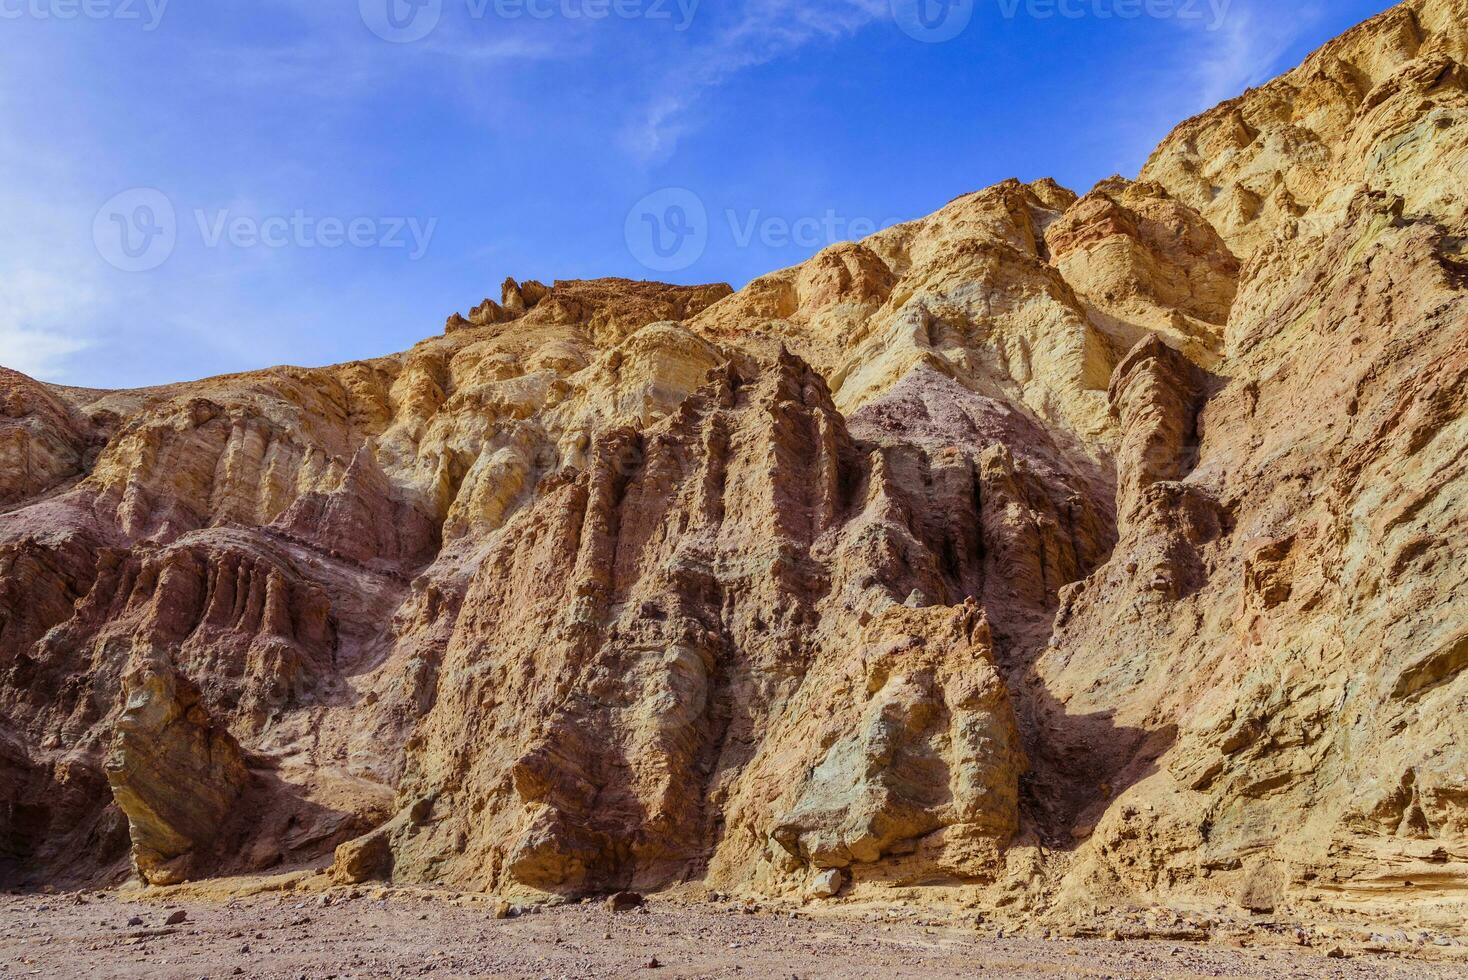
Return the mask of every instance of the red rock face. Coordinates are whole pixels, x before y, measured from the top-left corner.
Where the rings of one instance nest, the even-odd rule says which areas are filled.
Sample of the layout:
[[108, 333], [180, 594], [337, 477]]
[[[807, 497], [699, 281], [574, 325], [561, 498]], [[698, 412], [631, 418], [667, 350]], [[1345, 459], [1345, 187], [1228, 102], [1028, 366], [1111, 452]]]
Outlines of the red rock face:
[[46, 386], [9, 369], [0, 368], [0, 508], [35, 498], [76, 478], [84, 472], [95, 449], [95, 427], [62, 398], [48, 390]]
[[[983, 590], [979, 461], [954, 447], [938, 460], [911, 446], [887, 449], [853, 440], [819, 376], [790, 355], [769, 363], [723, 370], [652, 432], [615, 431], [597, 439], [586, 471], [557, 476], [477, 568], [436, 678], [436, 702], [417, 729], [404, 784], [410, 795], [432, 802], [433, 821], [404, 831], [395, 848], [398, 871], [432, 867], [443, 879], [566, 894], [665, 886], [707, 871], [734, 880], [781, 871], [794, 887], [819, 868], [851, 865], [850, 846], [874, 861], [887, 848], [910, 852], [941, 829], [960, 827], [993, 857], [1018, 825], [1019, 740], [980, 612], [963, 603]], [[819, 809], [825, 782], [871, 778]], [[839, 717], [813, 727], [809, 712], [846, 704]], [[876, 727], [852, 746], [833, 745], [854, 726]], [[891, 686], [889, 708], [859, 707]], [[823, 832], [841, 839], [827, 847], [805, 837]]]
[[0, 388], [0, 875], [12, 884], [115, 881], [135, 871], [154, 883], [302, 865], [335, 854], [338, 881], [386, 877], [542, 899], [702, 885], [742, 895], [949, 902], [1060, 921], [1108, 905], [1211, 903], [1305, 919], [1322, 911], [1460, 922], [1468, 859], [1465, 454], [1468, 437], [1468, 93], [1463, 0], [1412, 0], [1347, 34], [1291, 73], [1177, 129], [1134, 183], [1115, 177], [1080, 198], [1050, 181], [1005, 183], [958, 199], [933, 216], [837, 247], [739, 291], [611, 280], [507, 284], [441, 334], [398, 356], [314, 370], [280, 369], [140, 392], [60, 390], [8, 372]]

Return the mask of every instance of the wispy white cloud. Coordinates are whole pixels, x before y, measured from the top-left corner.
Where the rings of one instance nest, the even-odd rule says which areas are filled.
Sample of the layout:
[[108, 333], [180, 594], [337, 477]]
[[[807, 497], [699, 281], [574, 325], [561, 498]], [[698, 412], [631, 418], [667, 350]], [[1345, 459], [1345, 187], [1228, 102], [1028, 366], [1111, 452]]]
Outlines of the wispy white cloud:
[[552, 44], [547, 41], [515, 37], [502, 37], [485, 40], [463, 39], [447, 40], [436, 36], [424, 44], [425, 53], [435, 57], [448, 57], [481, 65], [486, 64], [548, 60], [570, 56], [572, 50], [564, 43]]
[[[352, 46], [318, 38], [273, 44], [212, 44], [189, 47], [188, 52], [205, 76], [217, 72], [228, 77], [235, 86], [292, 87], [303, 96], [354, 96], [372, 80], [369, 63], [365, 58], [352, 56]], [[332, 65], [330, 72], [322, 72], [321, 65]]]
[[[90, 232], [90, 220], [67, 203], [64, 188], [71, 183], [73, 162], [65, 156], [31, 144], [23, 135], [0, 148], [0, 214], [5, 218], [0, 223], [0, 364], [45, 381], [71, 381], [76, 357], [92, 346], [85, 325], [96, 311], [99, 293], [95, 277], [94, 256], [82, 242]], [[0, 97], [0, 130], [13, 135], [30, 131], [23, 123], [24, 99]], [[0, 91], [17, 92], [16, 73], [0, 65]]]
[[889, 13], [889, 0], [747, 0], [738, 9], [732, 22], [719, 28], [710, 42], [693, 47], [659, 80], [659, 93], [648, 102], [634, 123], [622, 133], [624, 148], [642, 159], [655, 159], [671, 154], [686, 127], [682, 117], [703, 95], [742, 72], [787, 56], [811, 43], [844, 38]]
[[1271, 79], [1279, 70], [1292, 66], [1281, 63], [1303, 36], [1317, 28], [1325, 10], [1320, 0], [1283, 5], [1270, 0], [1218, 0], [1219, 6], [1204, 19], [1174, 19], [1164, 46], [1154, 49], [1147, 68], [1138, 70], [1147, 83], [1130, 87], [1117, 95], [1118, 110], [1109, 121], [1120, 172], [1136, 172], [1164, 137], [1181, 121], [1207, 110]]
[[10, 322], [0, 321], [0, 365], [41, 380], [61, 382], [67, 381], [71, 358], [89, 345], [79, 338], [60, 335], [50, 331], [33, 330]]
[[1222, 16], [1217, 29], [1192, 30], [1189, 59], [1193, 66], [1194, 90], [1201, 108], [1207, 108], [1242, 94], [1247, 88], [1259, 85], [1273, 77], [1282, 57], [1323, 13], [1320, 2], [1279, 4], [1269, 0], [1233, 0]]
[[[361, 97], [366, 90], [385, 84], [391, 59], [427, 58], [480, 69], [495, 65], [542, 61], [569, 56], [566, 47], [528, 38], [504, 37], [477, 39], [469, 32], [457, 36], [444, 31], [413, 45], [394, 46], [353, 36], [323, 34], [309, 39], [273, 44], [207, 46], [191, 51], [198, 65], [213, 72], [223, 67], [233, 86], [253, 85], [268, 89], [289, 88], [304, 96], [347, 99]], [[322, 65], [331, 65], [331, 71], [323, 72]]]
[[5, 279], [0, 282], [0, 364], [36, 378], [49, 381], [68, 381], [73, 356], [90, 347], [89, 338], [70, 330], [67, 324], [76, 322], [88, 312], [95, 298], [87, 284], [74, 278], [41, 271], [23, 264], [20, 256], [10, 255]]

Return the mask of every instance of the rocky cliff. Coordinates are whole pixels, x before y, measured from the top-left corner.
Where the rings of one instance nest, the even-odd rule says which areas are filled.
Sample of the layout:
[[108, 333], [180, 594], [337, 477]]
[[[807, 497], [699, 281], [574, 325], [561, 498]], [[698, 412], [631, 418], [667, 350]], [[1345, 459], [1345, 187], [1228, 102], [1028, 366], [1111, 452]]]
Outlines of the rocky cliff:
[[331, 862], [340, 880], [380, 878], [547, 899], [693, 886], [746, 895], [961, 903], [1039, 920], [1143, 904], [1462, 922], [1468, 888], [1468, 47], [1468, 1], [1409, 0], [1328, 45], [1296, 70], [1176, 129], [1135, 182], [1113, 177], [1080, 197], [1052, 182], [1007, 182], [734, 291], [622, 281], [514, 282], [405, 354], [321, 369], [284, 368], [141, 391], [68, 390], [0, 371], [0, 875], [8, 885], [112, 882], [135, 872], [154, 884]]

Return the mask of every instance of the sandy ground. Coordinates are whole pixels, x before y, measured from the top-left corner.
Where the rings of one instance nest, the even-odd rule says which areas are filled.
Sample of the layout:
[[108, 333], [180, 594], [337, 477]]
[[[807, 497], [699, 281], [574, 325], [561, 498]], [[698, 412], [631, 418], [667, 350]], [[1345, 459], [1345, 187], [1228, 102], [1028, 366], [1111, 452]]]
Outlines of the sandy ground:
[[[1326, 950], [1279, 945], [1001, 938], [953, 923], [745, 912], [737, 906], [655, 903], [643, 910], [614, 914], [599, 903], [536, 911], [497, 921], [491, 904], [443, 896], [342, 890], [323, 896], [264, 894], [228, 899], [130, 898], [126, 893], [0, 896], [0, 978], [148, 978], [158, 980], [240, 977], [309, 980], [426, 976], [436, 978], [595, 978], [634, 977], [844, 978], [1037, 977], [1098, 978], [1201, 977], [1468, 978], [1468, 961], [1432, 962], [1413, 956], [1355, 953], [1330, 959]], [[166, 924], [181, 911], [185, 921]]]

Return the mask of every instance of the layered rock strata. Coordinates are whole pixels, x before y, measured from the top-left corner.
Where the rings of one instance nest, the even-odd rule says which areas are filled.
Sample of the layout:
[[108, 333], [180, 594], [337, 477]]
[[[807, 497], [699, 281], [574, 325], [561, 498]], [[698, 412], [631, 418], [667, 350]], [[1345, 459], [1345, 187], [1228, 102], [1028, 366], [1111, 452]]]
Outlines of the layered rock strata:
[[750, 896], [955, 902], [1048, 922], [1136, 904], [1461, 924], [1468, 871], [1468, 565], [1468, 185], [1468, 9], [1462, 0], [1409, 0], [1332, 42], [1296, 70], [1177, 128], [1134, 181], [1113, 177], [1080, 197], [1051, 181], [1009, 181], [740, 289], [625, 282], [508, 283], [436, 336], [399, 355], [320, 369], [283, 368], [142, 391], [71, 390], [0, 372], [0, 880], [7, 884], [110, 883], [135, 872], [151, 883], [331, 862], [343, 882], [380, 878], [550, 899], [694, 885]]

